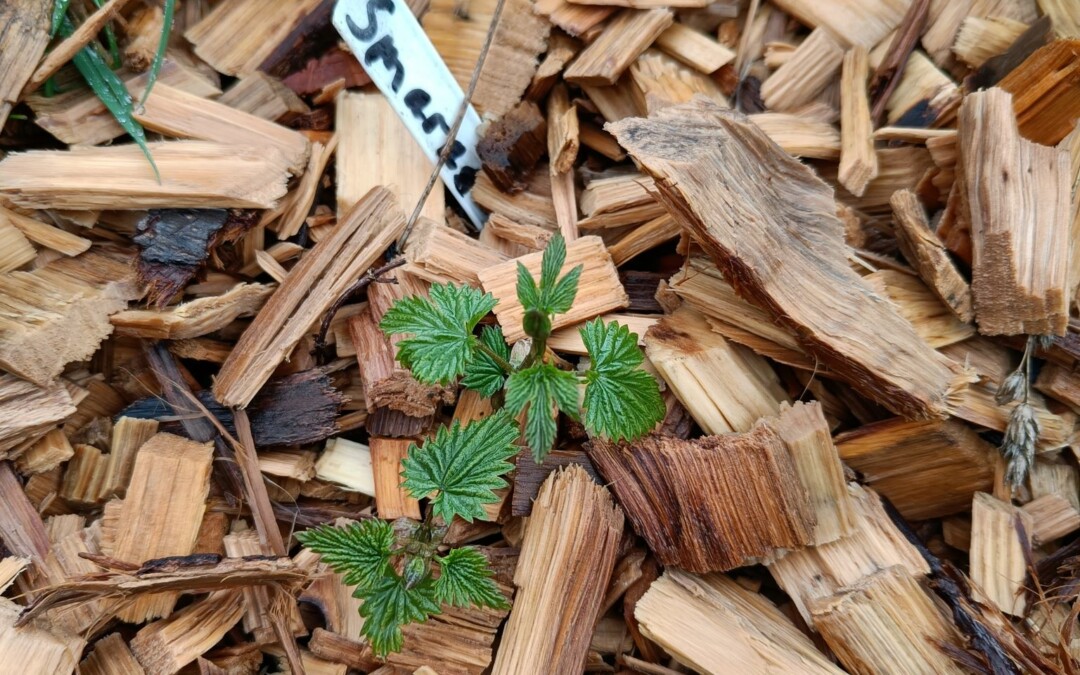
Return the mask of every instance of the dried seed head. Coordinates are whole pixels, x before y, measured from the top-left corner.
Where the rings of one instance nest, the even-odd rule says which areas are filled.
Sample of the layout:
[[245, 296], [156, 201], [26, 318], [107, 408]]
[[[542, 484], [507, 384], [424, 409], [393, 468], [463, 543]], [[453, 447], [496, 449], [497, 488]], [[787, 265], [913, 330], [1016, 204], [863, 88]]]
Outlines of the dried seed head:
[[1028, 381], [1025, 373], [1022, 369], [1018, 369], [1010, 374], [1002, 383], [995, 394], [995, 401], [1000, 405], [1004, 405], [1011, 402], [1025, 399], [1028, 392]]
[[1032, 407], [1025, 402], [1016, 406], [1011, 413], [1001, 448], [1001, 452], [1007, 463], [1005, 477], [1006, 482], [1015, 488], [1023, 483], [1033, 463], [1039, 428]]

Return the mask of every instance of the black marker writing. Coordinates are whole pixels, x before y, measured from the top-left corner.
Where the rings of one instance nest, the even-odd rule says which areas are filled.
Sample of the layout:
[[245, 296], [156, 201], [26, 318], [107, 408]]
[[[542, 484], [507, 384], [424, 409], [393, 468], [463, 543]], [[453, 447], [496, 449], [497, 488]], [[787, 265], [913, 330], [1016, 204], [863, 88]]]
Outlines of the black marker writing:
[[386, 35], [367, 49], [365, 53], [364, 63], [369, 66], [375, 62], [381, 60], [384, 66], [389, 70], [394, 70], [394, 75], [391, 85], [392, 91], [396, 93], [400, 88], [404, 78], [405, 70], [403, 65], [398, 58], [398, 52], [394, 44], [392, 36]]
[[368, 22], [368, 26], [362, 29], [358, 27], [351, 17], [346, 16], [346, 23], [351, 33], [358, 39], [365, 42], [370, 41], [375, 35], [378, 29], [376, 17], [376, 11], [383, 10], [390, 14], [394, 13], [394, 6], [391, 0], [369, 0], [366, 7]]

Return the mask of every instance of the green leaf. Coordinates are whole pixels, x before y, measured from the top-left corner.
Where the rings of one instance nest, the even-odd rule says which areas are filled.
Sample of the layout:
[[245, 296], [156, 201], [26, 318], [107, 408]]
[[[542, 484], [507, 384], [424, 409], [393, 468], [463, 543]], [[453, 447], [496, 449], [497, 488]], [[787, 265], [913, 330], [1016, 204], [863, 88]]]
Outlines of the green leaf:
[[553, 409], [561, 410], [577, 420], [578, 397], [577, 379], [573, 373], [561, 370], [550, 364], [540, 363], [512, 374], [507, 382], [506, 407], [515, 414], [528, 406], [524, 432], [526, 442], [530, 448], [537, 463], [541, 462], [550, 450], [555, 439], [557, 427]]
[[403, 462], [404, 487], [414, 498], [421, 499], [438, 490], [431, 503], [434, 513], [449, 524], [455, 515], [469, 522], [476, 518], [486, 519], [483, 504], [499, 501], [493, 491], [508, 485], [502, 476], [514, 467], [507, 460], [518, 452], [515, 442], [519, 433], [517, 426], [503, 409], [491, 416], [464, 426], [457, 422], [451, 427], [441, 426], [434, 437], [427, 440], [422, 448], [411, 445]]
[[624, 438], [633, 439], [648, 433], [664, 417], [666, 410], [655, 379], [639, 367], [644, 358], [637, 344], [637, 335], [615, 322], [605, 325], [598, 318], [587, 323], [580, 332], [591, 361], [591, 368], [586, 374], [585, 407], [585, 425], [589, 432], [616, 440]]
[[50, 38], [55, 37], [62, 25], [66, 12], [71, 0], [55, 0], [52, 13], [50, 32]]
[[[506, 373], [500, 365], [486, 353], [481, 350], [476, 350], [473, 359], [466, 364], [465, 376], [462, 381], [462, 385], [478, 392], [482, 397], [490, 398], [503, 388], [506, 377]], [[500, 327], [485, 326], [482, 330], [480, 337], [480, 341], [506, 361], [510, 359], [510, 351]]]
[[390, 570], [389, 563], [394, 542], [394, 533], [391, 524], [385, 521], [372, 519], [354, 523], [342, 528], [325, 525], [297, 533], [296, 538], [311, 550], [320, 554], [322, 560], [336, 572], [343, 573], [345, 584], [357, 586], [358, 590], [365, 590], [372, 587]]
[[474, 547], [464, 547], [451, 550], [445, 557], [435, 557], [440, 566], [440, 577], [436, 579], [434, 588], [436, 597], [439, 602], [465, 608], [471, 606], [484, 606], [496, 609], [505, 609], [510, 606], [492, 579], [493, 573], [488, 564], [487, 558]]
[[537, 287], [534, 279], [528, 269], [521, 262], [517, 262], [517, 283], [516, 290], [519, 301], [526, 310], [535, 309], [540, 309], [540, 293]]
[[441, 608], [435, 596], [435, 585], [430, 577], [410, 588], [402, 578], [391, 572], [379, 579], [377, 583], [365, 592], [357, 591], [354, 595], [364, 601], [358, 612], [366, 619], [361, 632], [368, 640], [376, 656], [384, 658], [391, 652], [400, 651], [403, 645], [403, 635], [400, 627], [410, 623], [426, 621], [429, 616], [441, 613]]
[[494, 297], [466, 285], [432, 284], [429, 298], [414, 296], [397, 301], [385, 314], [379, 326], [387, 334], [410, 333], [414, 336], [398, 343], [398, 359], [405, 367], [409, 368], [416, 379], [426, 384], [446, 384], [464, 373], [476, 350], [476, 339], [472, 332], [476, 325], [496, 304]]
[[571, 307], [576, 296], [579, 278], [583, 269], [583, 265], [578, 265], [560, 279], [552, 288], [544, 288], [542, 302], [549, 313], [556, 314], [567, 312]]
[[[121, 126], [139, 146], [150, 164], [156, 178], [160, 183], [160, 175], [151, 155], [142, 125], [133, 118], [133, 104], [131, 98], [119, 77], [105, 62], [94, 46], [90, 44], [78, 51], [71, 61], [91, 88]], [[69, 37], [74, 31], [73, 23], [66, 17], [62, 17], [60, 34], [64, 37]]]
[[563, 236], [558, 233], [551, 238], [542, 255], [540, 289], [544, 290], [553, 288], [566, 259], [566, 244]]
[[566, 260], [566, 244], [561, 234], [556, 234], [550, 241], [544, 251], [541, 264], [541, 278], [539, 287], [526, 267], [519, 262], [518, 267], [517, 292], [518, 299], [526, 311], [535, 310], [550, 315], [567, 312], [573, 304], [583, 266], [579, 265], [558, 280], [558, 275]]
[[160, 35], [158, 47], [148, 73], [147, 84], [140, 101], [140, 105], [145, 103], [159, 75], [168, 45], [175, 9], [175, 0], [164, 0], [163, 13], [163, 28]]

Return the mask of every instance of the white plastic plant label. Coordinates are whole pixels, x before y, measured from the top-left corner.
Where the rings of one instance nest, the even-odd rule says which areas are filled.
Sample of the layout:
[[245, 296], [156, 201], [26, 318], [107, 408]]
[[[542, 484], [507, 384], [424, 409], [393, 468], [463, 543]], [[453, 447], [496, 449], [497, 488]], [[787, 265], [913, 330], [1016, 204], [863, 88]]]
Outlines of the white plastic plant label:
[[[464, 97], [464, 93], [403, 0], [337, 0], [332, 23], [430, 159], [435, 162], [447, 139], [449, 130]], [[476, 152], [480, 118], [470, 104], [440, 175], [443, 181], [476, 227], [481, 228], [485, 218], [470, 194], [482, 165]]]

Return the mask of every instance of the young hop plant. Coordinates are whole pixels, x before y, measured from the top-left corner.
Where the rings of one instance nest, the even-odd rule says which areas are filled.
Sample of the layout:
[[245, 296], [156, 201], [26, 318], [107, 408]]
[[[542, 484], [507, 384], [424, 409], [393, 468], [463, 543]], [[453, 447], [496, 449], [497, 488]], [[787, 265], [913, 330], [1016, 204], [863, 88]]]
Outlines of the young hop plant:
[[[656, 381], [639, 367], [644, 360], [635, 335], [624, 326], [593, 320], [580, 330], [591, 364], [584, 374], [563, 370], [544, 359], [554, 315], [570, 310], [576, 295], [581, 265], [559, 277], [566, 258], [565, 240], [557, 234], [543, 253], [539, 284], [522, 264], [518, 265], [517, 296], [525, 311], [522, 327], [529, 338], [510, 350], [499, 327], [484, 326], [477, 336], [475, 328], [497, 303], [493, 296], [465, 285], [433, 284], [429, 298], [416, 296], [400, 300], [387, 311], [380, 326], [385, 333], [411, 335], [398, 343], [398, 359], [423, 384], [445, 384], [456, 381], [503, 406], [487, 419], [440, 428], [422, 447], [412, 444], [403, 463], [403, 486], [416, 500], [432, 496], [423, 522], [402, 518], [392, 524], [374, 519], [344, 528], [321, 526], [296, 535], [356, 589], [354, 595], [364, 601], [360, 611], [366, 620], [362, 631], [379, 657], [402, 648], [402, 626], [439, 613], [441, 605], [507, 607], [483, 554], [474, 547], [456, 548], [441, 556], [437, 553], [453, 518], [486, 518], [484, 504], [498, 502], [494, 490], [507, 486], [504, 475], [514, 467], [508, 460], [518, 453], [517, 440], [523, 436], [537, 462], [543, 461], [555, 442], [558, 412], [583, 421], [590, 433], [614, 439], [634, 439], [649, 432], [666, 414]], [[584, 385], [583, 405], [579, 406], [579, 385]]]

